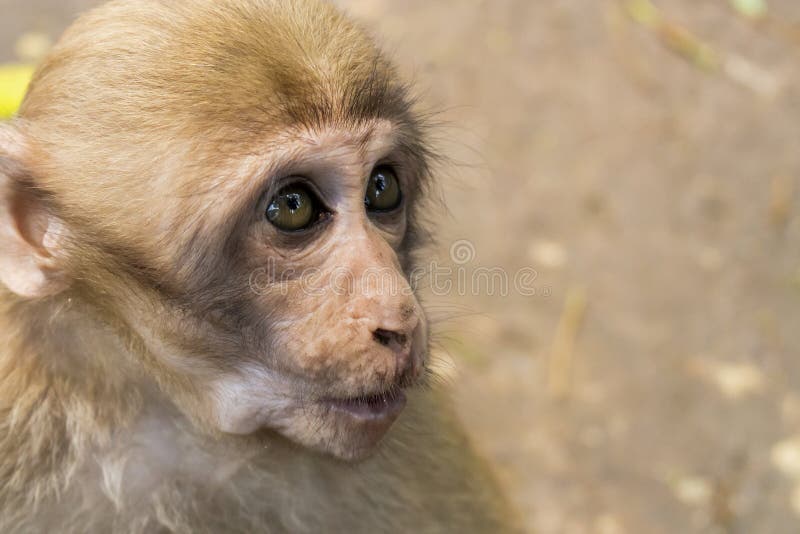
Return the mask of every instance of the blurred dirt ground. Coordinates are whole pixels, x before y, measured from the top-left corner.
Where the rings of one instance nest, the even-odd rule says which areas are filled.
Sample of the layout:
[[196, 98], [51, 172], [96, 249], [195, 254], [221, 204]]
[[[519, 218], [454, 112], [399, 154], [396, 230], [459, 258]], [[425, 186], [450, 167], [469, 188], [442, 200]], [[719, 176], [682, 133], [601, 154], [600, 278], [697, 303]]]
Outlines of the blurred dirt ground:
[[[483, 290], [430, 297], [439, 351], [452, 355], [460, 370], [455, 380], [461, 412], [477, 442], [499, 465], [501, 477], [530, 526], [543, 533], [800, 533], [800, 211], [800, 3], [795, 0], [730, 1], [648, 0], [491, 0], [340, 0], [341, 4], [376, 32], [423, 91], [424, 106], [441, 111], [440, 145], [456, 163], [442, 175], [450, 213], [431, 213], [440, 223], [439, 261], [472, 275], [478, 267], [500, 267], [512, 276], [522, 268], [536, 269], [535, 296]], [[54, 38], [75, 13], [96, 1], [0, 0], [0, 59], [14, 59], [22, 33], [39, 32]], [[464, 239], [469, 261], [449, 259], [450, 245]]]

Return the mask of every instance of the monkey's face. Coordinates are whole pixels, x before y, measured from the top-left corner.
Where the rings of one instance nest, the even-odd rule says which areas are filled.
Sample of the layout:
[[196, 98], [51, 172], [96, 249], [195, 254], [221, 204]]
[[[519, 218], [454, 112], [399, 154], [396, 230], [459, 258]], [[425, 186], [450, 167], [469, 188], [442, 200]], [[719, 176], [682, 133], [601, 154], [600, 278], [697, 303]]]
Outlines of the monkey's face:
[[[177, 235], [195, 235], [186, 245], [206, 244], [202, 252], [183, 253], [213, 275], [185, 275], [187, 281], [174, 289], [175, 298], [164, 299], [164, 314], [152, 324], [137, 327], [160, 366], [174, 376], [171, 385], [188, 381], [192, 402], [181, 404], [224, 433], [251, 434], [268, 428], [297, 442], [344, 459], [357, 459], [370, 453], [405, 407], [407, 389], [422, 376], [427, 346], [427, 323], [404, 271], [410, 207], [417, 197], [419, 169], [402, 147], [402, 138], [386, 120], [357, 128], [293, 133], [272, 144], [281, 148], [248, 157], [224, 184], [215, 185], [210, 194], [193, 195], [177, 209], [167, 209], [174, 222], [186, 226]], [[200, 220], [207, 229], [229, 228], [221, 239], [202, 238], [204, 230], [188, 227]]]
[[368, 454], [403, 410], [406, 389], [423, 374], [427, 339], [427, 321], [406, 277], [413, 225], [411, 215], [426, 168], [426, 149], [406, 86], [369, 37], [325, 2], [235, 2], [122, 2], [90, 14], [63, 38], [33, 80], [14, 127], [0, 130], [0, 176], [13, 174], [19, 188], [7, 187], [13, 209], [0, 209], [10, 222], [0, 260], [0, 279], [23, 297], [52, 296], [71, 287], [69, 297], [57, 302], [85, 303], [138, 356], [138, 361], [194, 422], [226, 433], [247, 434], [276, 431], [297, 442], [349, 460]]

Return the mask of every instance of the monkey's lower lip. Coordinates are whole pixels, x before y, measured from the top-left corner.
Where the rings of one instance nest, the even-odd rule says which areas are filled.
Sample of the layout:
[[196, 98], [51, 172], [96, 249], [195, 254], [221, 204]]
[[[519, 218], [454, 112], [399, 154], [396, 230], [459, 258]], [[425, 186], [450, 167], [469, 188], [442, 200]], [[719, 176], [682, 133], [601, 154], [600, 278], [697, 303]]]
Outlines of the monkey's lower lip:
[[405, 407], [407, 399], [405, 393], [399, 389], [391, 392], [364, 397], [357, 397], [342, 399], [333, 399], [326, 401], [331, 409], [337, 412], [342, 413], [360, 422], [368, 422], [393, 421]]

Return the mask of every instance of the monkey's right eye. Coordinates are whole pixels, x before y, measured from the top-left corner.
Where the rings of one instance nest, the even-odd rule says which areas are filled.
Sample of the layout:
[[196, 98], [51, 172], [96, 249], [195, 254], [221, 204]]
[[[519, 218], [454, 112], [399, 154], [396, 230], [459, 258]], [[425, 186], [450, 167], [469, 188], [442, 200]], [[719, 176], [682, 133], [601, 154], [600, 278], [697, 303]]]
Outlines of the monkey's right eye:
[[280, 230], [291, 232], [306, 229], [315, 223], [321, 216], [320, 203], [314, 194], [306, 188], [300, 185], [290, 185], [279, 191], [271, 200], [266, 210], [266, 216], [268, 221]]

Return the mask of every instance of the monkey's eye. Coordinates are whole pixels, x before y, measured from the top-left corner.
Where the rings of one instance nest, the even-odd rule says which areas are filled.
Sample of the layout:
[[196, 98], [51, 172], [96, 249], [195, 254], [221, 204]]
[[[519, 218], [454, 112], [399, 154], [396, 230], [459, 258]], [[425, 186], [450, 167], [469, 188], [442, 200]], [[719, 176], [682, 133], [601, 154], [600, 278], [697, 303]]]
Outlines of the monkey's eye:
[[299, 231], [307, 228], [317, 221], [321, 213], [319, 201], [308, 189], [300, 185], [291, 185], [282, 189], [272, 198], [266, 210], [266, 216], [269, 222], [282, 231]]
[[365, 200], [365, 204], [368, 211], [378, 212], [389, 211], [393, 210], [399, 206], [402, 199], [399, 181], [393, 169], [387, 166], [379, 166], [373, 170], [367, 186]]

